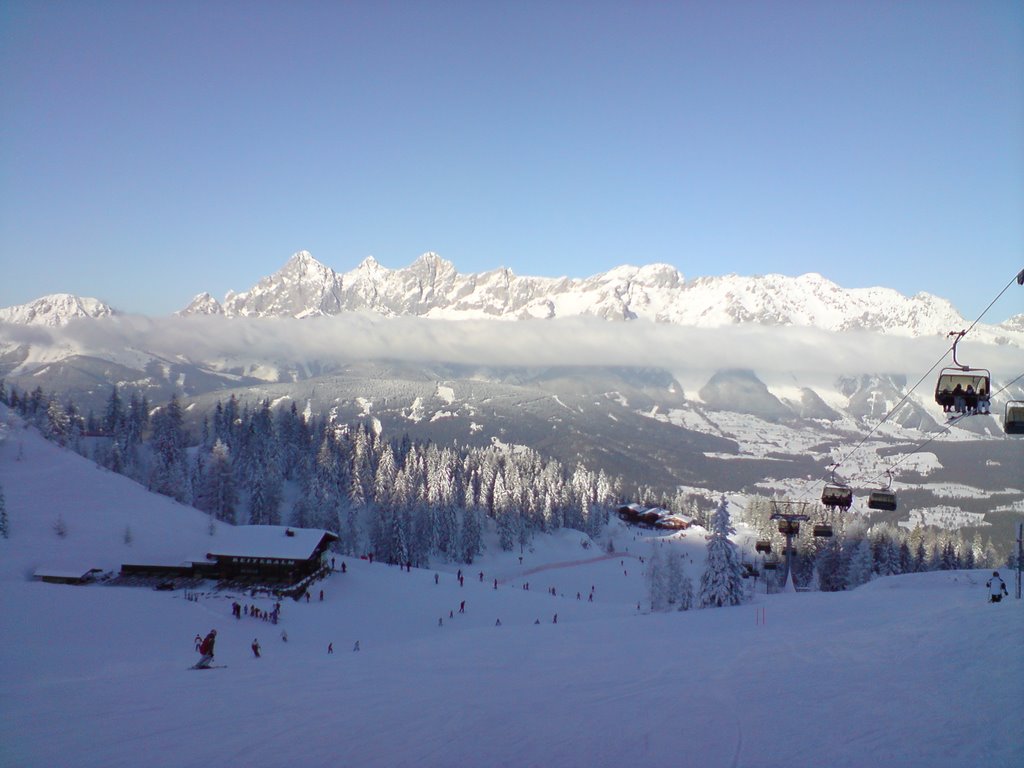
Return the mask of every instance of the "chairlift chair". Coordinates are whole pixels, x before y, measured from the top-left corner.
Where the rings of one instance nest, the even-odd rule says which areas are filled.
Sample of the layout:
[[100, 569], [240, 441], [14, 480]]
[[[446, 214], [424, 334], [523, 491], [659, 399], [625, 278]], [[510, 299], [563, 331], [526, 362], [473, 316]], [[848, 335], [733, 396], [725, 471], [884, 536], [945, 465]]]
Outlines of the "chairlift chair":
[[777, 570], [778, 564], [778, 560], [774, 559], [766, 559], [763, 564], [763, 568], [766, 570]]
[[868, 507], [874, 510], [895, 511], [897, 508], [897, 500], [895, 492], [887, 489], [882, 490], [877, 490], [870, 493], [868, 501]]
[[957, 344], [967, 331], [960, 331], [947, 334], [955, 337], [952, 348], [953, 367], [942, 368], [936, 384], [935, 397], [937, 404], [942, 405], [945, 412], [954, 411], [961, 414], [978, 412], [979, 399], [986, 403], [991, 391], [991, 375], [989, 369], [975, 368], [961, 364], [957, 358]]
[[833, 529], [831, 525], [826, 523], [818, 523], [813, 526], [813, 536], [820, 538], [829, 538], [833, 536]]
[[868, 501], [868, 507], [874, 510], [895, 511], [897, 507], [897, 502], [896, 493], [891, 489], [892, 477], [891, 471], [887, 471], [888, 481], [885, 488], [874, 491], [870, 493]]
[[1006, 403], [1004, 414], [1004, 432], [1007, 434], [1024, 434], [1024, 401], [1018, 400], [1012, 400]]
[[973, 412], [977, 410], [977, 401], [990, 393], [990, 372], [986, 369], [977, 369], [964, 366], [955, 368], [943, 368], [937, 381], [935, 395], [936, 402], [947, 412], [954, 411], [961, 413]]
[[755, 549], [756, 551], [762, 553], [770, 553], [772, 550], [771, 544], [769, 540], [759, 540], [756, 542]]
[[853, 497], [853, 493], [852, 489], [844, 484], [835, 482], [826, 484], [822, 492], [821, 503], [828, 508], [835, 508], [843, 510], [848, 510], [852, 505]]
[[781, 535], [798, 535], [800, 523], [796, 520], [778, 519], [778, 529]]

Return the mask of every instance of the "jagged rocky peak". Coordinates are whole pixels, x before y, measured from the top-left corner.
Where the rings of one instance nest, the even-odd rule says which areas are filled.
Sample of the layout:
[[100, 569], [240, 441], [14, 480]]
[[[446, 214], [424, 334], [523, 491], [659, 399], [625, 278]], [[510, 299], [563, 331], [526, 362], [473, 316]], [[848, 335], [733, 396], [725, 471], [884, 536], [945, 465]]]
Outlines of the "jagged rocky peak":
[[308, 251], [299, 251], [293, 255], [279, 271], [262, 279], [250, 291], [227, 295], [224, 304], [225, 315], [234, 316], [300, 317], [321, 314], [337, 314], [342, 308], [340, 300], [341, 279], [333, 270], [314, 259]]
[[0, 321], [24, 325], [32, 325], [54, 327], [63, 326], [76, 319], [83, 318], [93, 319], [112, 316], [117, 314], [116, 310], [100, 300], [89, 297], [81, 297], [66, 293], [57, 293], [47, 295], [26, 304], [0, 308]]
[[224, 311], [223, 306], [213, 297], [206, 291], [195, 296], [188, 306], [183, 310], [175, 314], [184, 315], [223, 315]]
[[[519, 276], [506, 267], [465, 275], [435, 252], [425, 252], [406, 268], [388, 269], [370, 255], [350, 271], [340, 274], [316, 260], [308, 251], [299, 251], [277, 272], [243, 293], [229, 294], [222, 303], [225, 316], [291, 316], [330, 315], [350, 311], [370, 311], [386, 316], [407, 315], [451, 319], [491, 318], [510, 320], [553, 319], [576, 316], [598, 317], [612, 321], [648, 320], [661, 323], [710, 328], [741, 324], [812, 327], [833, 331], [865, 330], [903, 336], [941, 335], [965, 323], [949, 302], [923, 293], [910, 299], [889, 288], [845, 289], [819, 274], [700, 277], [687, 281], [677, 269], [665, 263], [619, 266], [587, 278]], [[1024, 343], [1021, 330], [1010, 322], [998, 328], [1008, 344]], [[977, 334], [992, 336], [996, 331], [979, 327]]]

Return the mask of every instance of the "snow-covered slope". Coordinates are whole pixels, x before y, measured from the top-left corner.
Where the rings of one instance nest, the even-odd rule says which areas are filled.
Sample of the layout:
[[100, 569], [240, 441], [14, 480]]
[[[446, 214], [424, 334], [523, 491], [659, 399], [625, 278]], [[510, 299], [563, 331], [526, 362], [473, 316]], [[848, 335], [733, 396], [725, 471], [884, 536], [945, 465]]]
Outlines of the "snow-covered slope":
[[[700, 575], [704, 536], [656, 536], [617, 526], [609, 531], [620, 551], [609, 557], [574, 531], [539, 537], [523, 555], [488, 550], [457, 582], [454, 564], [408, 572], [356, 559], [315, 587], [311, 603], [284, 601], [281, 624], [231, 616], [231, 601], [268, 608], [271, 601], [202, 584], [169, 593], [130, 587], [52, 585], [26, 580], [25, 573], [55, 554], [97, 565], [124, 560], [124, 553], [191, 551], [203, 516], [143, 491], [52, 445], [2, 413], [7, 427], [0, 445], [0, 475], [12, 532], [0, 547], [0, 764], [25, 767], [230, 766], [557, 766], [564, 768], [614, 766], [864, 766], [1010, 768], [1024, 762], [1019, 682], [1024, 676], [1024, 612], [1017, 600], [987, 605], [980, 572], [940, 572], [880, 579], [850, 593], [759, 595], [742, 607], [652, 615], [636, 608], [646, 598], [641, 561], [654, 547], [677, 548], [692, 559], [692, 575]], [[193, 673], [193, 636], [217, 628], [216, 670]], [[57, 514], [66, 518], [68, 534], [59, 540], [49, 524]], [[135, 536], [130, 548], [120, 535], [128, 525]], [[254, 638], [263, 646], [259, 660], [249, 650]]]
[[294, 254], [280, 271], [263, 279], [249, 291], [229, 294], [221, 306], [202, 293], [183, 313], [222, 313], [228, 316], [293, 317], [366, 310], [390, 316], [407, 315], [454, 319], [481, 318], [517, 319], [593, 316], [616, 320], [643, 319], [688, 326], [713, 327], [745, 323], [779, 326], [803, 326], [834, 330], [860, 329], [907, 336], [944, 334], [965, 322], [948, 301], [923, 293], [909, 299], [888, 288], [846, 290], [816, 273], [791, 278], [783, 275], [703, 277], [688, 281], [671, 265], [622, 266], [585, 279], [517, 276], [506, 268], [478, 274], [459, 274], [452, 264], [434, 253], [425, 253], [405, 269], [386, 269], [370, 257], [352, 271], [340, 274], [316, 261], [307, 251]]

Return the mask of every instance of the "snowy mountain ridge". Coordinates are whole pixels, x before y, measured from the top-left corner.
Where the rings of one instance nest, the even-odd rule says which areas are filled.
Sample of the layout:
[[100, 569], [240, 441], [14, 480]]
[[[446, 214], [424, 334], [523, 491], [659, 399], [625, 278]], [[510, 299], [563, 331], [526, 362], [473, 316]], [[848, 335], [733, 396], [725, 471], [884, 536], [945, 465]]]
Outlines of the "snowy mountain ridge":
[[710, 328], [741, 324], [814, 327], [837, 331], [860, 329], [904, 336], [942, 335], [965, 324], [964, 319], [947, 300], [925, 293], [908, 298], [889, 288], [844, 289], [818, 274], [704, 277], [688, 280], [671, 265], [621, 266], [585, 279], [518, 276], [505, 268], [465, 275], [436, 253], [425, 253], [405, 269], [386, 269], [370, 256], [351, 272], [338, 273], [314, 259], [308, 251], [299, 251], [281, 269], [242, 293], [229, 292], [222, 304], [204, 292], [179, 314], [220, 314], [230, 317], [304, 317], [362, 310], [389, 316], [414, 316], [444, 319], [492, 319], [514, 320], [593, 316], [611, 320], [644, 319], [660, 323]]
[[57, 293], [44, 296], [29, 303], [0, 309], [0, 322], [6, 322], [15, 324], [51, 327], [61, 327], [78, 318], [101, 318], [114, 316], [118, 313], [105, 303], [95, 298], [81, 297], [65, 293]]
[[[590, 317], [614, 321], [645, 320], [661, 324], [699, 328], [747, 326], [816, 328], [828, 331], [867, 331], [902, 337], [943, 336], [968, 324], [948, 300], [923, 292], [910, 298], [886, 287], [845, 289], [816, 272], [793, 277], [776, 274], [752, 276], [730, 275], [687, 279], [669, 264], [623, 265], [587, 278], [518, 276], [506, 267], [479, 273], [458, 273], [453, 264], [434, 253], [424, 253], [406, 268], [388, 269], [369, 256], [354, 269], [341, 274], [316, 260], [308, 251], [298, 251], [277, 271], [243, 292], [229, 291], [221, 302], [207, 292], [200, 293], [178, 315], [235, 318], [307, 318], [366, 312], [385, 317], [414, 317], [451, 320], [493, 319], [506, 321]], [[23, 305], [0, 308], [0, 322], [59, 328], [78, 318], [106, 318], [119, 313], [99, 300], [54, 293]], [[977, 341], [1024, 346], [1024, 316], [1017, 316], [1000, 325], [979, 324], [972, 334]]]

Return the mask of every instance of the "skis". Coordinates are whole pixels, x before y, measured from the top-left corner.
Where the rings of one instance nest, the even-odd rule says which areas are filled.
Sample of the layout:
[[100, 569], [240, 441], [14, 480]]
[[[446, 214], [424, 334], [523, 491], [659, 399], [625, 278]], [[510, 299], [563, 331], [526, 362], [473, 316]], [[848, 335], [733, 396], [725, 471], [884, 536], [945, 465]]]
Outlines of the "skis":
[[220, 665], [196, 666], [194, 665], [186, 669], [193, 670], [221, 669], [227, 668], [227, 665]]

